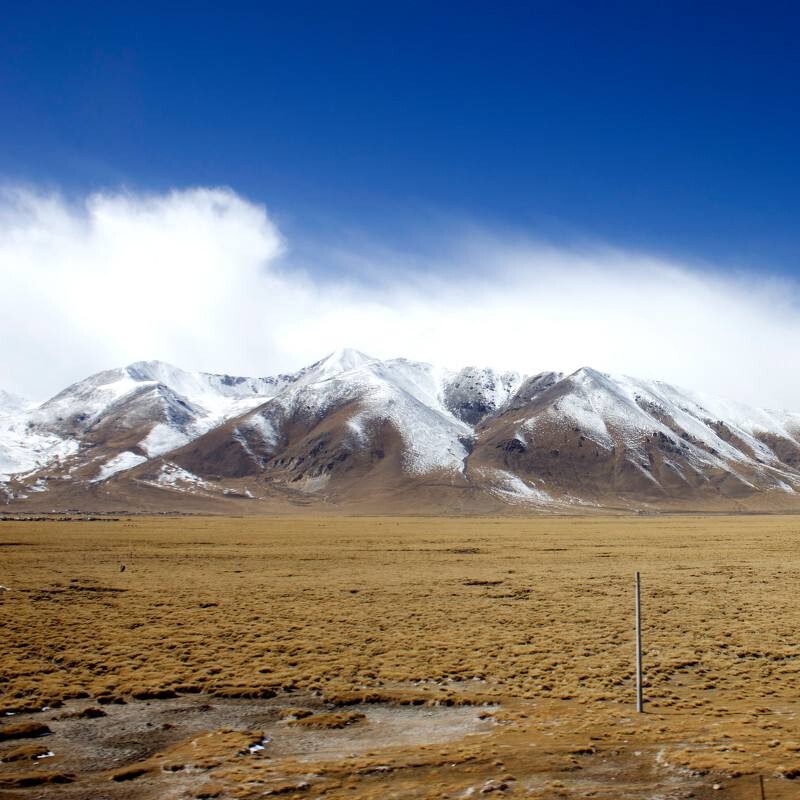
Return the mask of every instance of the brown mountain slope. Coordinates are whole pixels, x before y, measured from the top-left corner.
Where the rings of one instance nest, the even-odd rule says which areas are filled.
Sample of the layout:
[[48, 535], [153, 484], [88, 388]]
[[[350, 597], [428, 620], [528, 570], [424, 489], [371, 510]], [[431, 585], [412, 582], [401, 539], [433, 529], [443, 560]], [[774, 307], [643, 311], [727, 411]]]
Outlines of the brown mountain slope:
[[[800, 414], [768, 411], [695, 394], [661, 383], [607, 375], [585, 367], [569, 376], [546, 372], [529, 378], [473, 368], [454, 373], [401, 359], [384, 362], [353, 353], [321, 361], [277, 387], [273, 395], [252, 409], [227, 417], [202, 434], [199, 415], [183, 397], [157, 383], [128, 394], [91, 422], [71, 420], [69, 425], [83, 424], [81, 448], [73, 460], [4, 483], [13, 508], [71, 507], [260, 512], [298, 508], [401, 513], [527, 513], [535, 510], [568, 513], [606, 510], [800, 510]], [[178, 447], [149, 450], [142, 441], [154, 428], [174, 436]], [[109, 464], [109, 457], [129, 459], [113, 472], [97, 477], [98, 465]], [[32, 481], [46, 481], [46, 491], [38, 490]]]

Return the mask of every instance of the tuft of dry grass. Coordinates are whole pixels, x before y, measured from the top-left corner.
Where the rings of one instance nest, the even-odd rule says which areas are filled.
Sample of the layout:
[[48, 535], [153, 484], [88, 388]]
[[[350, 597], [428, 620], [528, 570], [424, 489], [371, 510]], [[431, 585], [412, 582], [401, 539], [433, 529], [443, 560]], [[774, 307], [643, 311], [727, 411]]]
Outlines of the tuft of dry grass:
[[361, 721], [365, 719], [365, 714], [358, 712], [332, 712], [330, 713], [317, 713], [309, 715], [303, 715], [294, 719], [290, 720], [290, 724], [296, 725], [302, 727], [325, 729], [340, 729]]
[[34, 760], [44, 755], [49, 752], [49, 747], [39, 744], [27, 744], [2, 752], [2, 762], [9, 763], [20, 761]]
[[[136, 701], [159, 703], [184, 694], [244, 699], [284, 697], [294, 725], [347, 717], [356, 703], [410, 706], [499, 704], [489, 736], [430, 747], [379, 748], [370, 756], [314, 764], [238, 755], [254, 735], [252, 731], [208, 732], [214, 741], [182, 745], [127, 766], [126, 797], [158, 795], [159, 781], [189, 773], [183, 763], [209, 777], [196, 791], [239, 798], [310, 791], [332, 797], [434, 796], [480, 793], [488, 784], [497, 795], [539, 797], [608, 797], [608, 773], [626, 776], [633, 799], [665, 781], [684, 781], [696, 797], [756, 798], [751, 782], [759, 772], [767, 777], [770, 799], [795, 796], [800, 760], [796, 723], [800, 693], [800, 619], [795, 590], [800, 578], [800, 518], [788, 516], [445, 519], [431, 518], [137, 518], [115, 522], [24, 522], [3, 524], [0, 539], [13, 540], [0, 565], [0, 630], [0, 712], [26, 713], [81, 698], [94, 707]], [[633, 570], [642, 572], [646, 715], [633, 714]], [[0, 775], [6, 787], [28, 778], [8, 760], [15, 718], [0, 716]], [[329, 705], [301, 718], [299, 693]], [[334, 737], [367, 723], [326, 727]], [[37, 779], [57, 780], [42, 766]], [[102, 772], [104, 786], [118, 783]]]
[[16, 723], [7, 723], [0, 726], [0, 741], [4, 741], [39, 737], [48, 735], [52, 732], [49, 727], [41, 722], [27, 721]]
[[59, 785], [71, 783], [75, 780], [75, 776], [71, 774], [57, 771], [44, 772], [36, 771], [27, 771], [25, 772], [9, 772], [0, 773], [0, 788], [7, 789], [21, 789], [45, 786]]

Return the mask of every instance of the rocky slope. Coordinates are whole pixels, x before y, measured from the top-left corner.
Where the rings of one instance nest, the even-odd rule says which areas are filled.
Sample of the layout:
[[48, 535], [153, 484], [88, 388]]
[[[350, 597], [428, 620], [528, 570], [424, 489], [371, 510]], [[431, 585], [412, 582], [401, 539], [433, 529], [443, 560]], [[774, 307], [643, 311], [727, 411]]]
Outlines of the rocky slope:
[[658, 383], [581, 369], [570, 375], [548, 372], [530, 376], [469, 367], [456, 372], [404, 359], [380, 360], [344, 349], [290, 376], [243, 378], [187, 372], [159, 362], [142, 362], [86, 378], [38, 407], [0, 397], [0, 499], [10, 509], [58, 508], [150, 510], [288, 510], [299, 507], [397, 512], [462, 512], [630, 510], [800, 510], [800, 414], [752, 408]]

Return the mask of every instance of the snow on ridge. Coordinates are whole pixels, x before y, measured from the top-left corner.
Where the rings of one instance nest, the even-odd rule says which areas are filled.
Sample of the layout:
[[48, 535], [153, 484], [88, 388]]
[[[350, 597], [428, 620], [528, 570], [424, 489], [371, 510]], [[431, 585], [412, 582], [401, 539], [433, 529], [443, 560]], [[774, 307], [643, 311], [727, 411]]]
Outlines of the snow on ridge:
[[[589, 368], [582, 368], [566, 378], [576, 390], [557, 402], [558, 412], [586, 431], [589, 437], [606, 446], [613, 444], [613, 438], [607, 430], [610, 423], [627, 448], [634, 452], [640, 451], [644, 435], [657, 431], [673, 439], [678, 434], [658, 417], [668, 417], [691, 437], [686, 443], [687, 456], [698, 464], [713, 464], [724, 466], [725, 460], [737, 462], [753, 462], [752, 457], [721, 437], [711, 425], [721, 421], [731, 425], [724, 417], [712, 413], [693, 398], [690, 393], [660, 382], [642, 380], [625, 376], [600, 373]], [[752, 431], [734, 424], [731, 431], [760, 458], [775, 461], [775, 454], [754, 436]], [[750, 413], [757, 416], [763, 412], [751, 408]]]
[[207, 417], [210, 423], [245, 411], [272, 398], [291, 377], [275, 378], [249, 378], [198, 372], [188, 372], [163, 362], [135, 362], [125, 368], [125, 372], [140, 385], [150, 384], [163, 385], [180, 397], [185, 399], [202, 410], [201, 416]]
[[448, 375], [444, 389], [448, 406], [458, 406], [460, 402], [479, 403], [487, 414], [504, 408], [520, 389], [528, 377], [517, 372], [500, 372], [492, 368], [468, 366]]
[[775, 433], [800, 444], [800, 413], [760, 408], [733, 401], [707, 394], [676, 388], [660, 382], [651, 382], [669, 396], [677, 396], [676, 402], [682, 402], [688, 405], [687, 411], [697, 410], [702, 412], [713, 421], [722, 421], [729, 425], [733, 425], [734, 430], [754, 448], [766, 447], [754, 437], [759, 433]]
[[363, 414], [368, 418], [388, 418], [401, 435], [405, 444], [404, 465], [411, 474], [421, 474], [441, 470], [462, 473], [468, 452], [463, 440], [473, 437], [472, 427], [453, 416], [444, 405], [442, 384], [447, 372], [438, 368], [422, 369], [395, 362], [386, 370], [379, 370], [382, 387], [365, 398]]
[[[417, 475], [442, 469], [462, 473], [478, 419], [512, 409], [523, 409], [530, 396], [513, 399], [531, 376], [470, 366], [456, 371], [405, 359], [378, 360], [354, 349], [342, 349], [296, 373], [269, 378], [249, 378], [185, 371], [164, 362], [144, 361], [99, 373], [73, 385], [35, 409], [5, 413], [4, 393], [0, 393], [0, 481], [54, 464], [79, 453], [81, 432], [106, 414], [126, 411], [113, 419], [116, 425], [142, 424], [144, 403], [163, 403], [139, 445], [148, 458], [172, 451], [227, 420], [237, 418], [233, 436], [245, 447], [252, 430], [272, 449], [280, 444], [280, 414], [311, 414], [320, 418], [330, 410], [353, 402], [357, 407], [347, 424], [355, 444], [367, 442], [371, 423], [389, 420], [403, 439], [406, 470]], [[550, 402], [528, 420], [521, 416], [515, 436], [524, 442], [523, 431], [534, 434], [540, 424], [578, 427], [586, 437], [606, 448], [621, 444], [631, 451], [632, 460], [644, 452], [644, 444], [655, 432], [678, 440], [684, 459], [697, 470], [713, 466], [735, 472], [741, 463], [778, 486], [800, 485], [796, 476], [759, 437], [767, 433], [800, 444], [800, 413], [771, 411], [680, 389], [665, 383], [608, 374], [586, 367], [548, 384], [542, 391], [562, 383]], [[131, 458], [147, 459], [128, 450], [115, 455], [101, 467], [102, 480], [132, 465]], [[270, 420], [266, 408], [273, 409], [279, 416]], [[263, 413], [255, 409], [269, 402]], [[141, 391], [150, 386], [152, 397]], [[457, 397], [447, 394], [457, 388]]]
[[140, 386], [124, 369], [116, 369], [99, 373], [68, 387], [32, 411], [30, 415], [32, 422], [41, 427], [53, 425], [62, 420], [81, 415], [89, 424], [110, 406]]
[[[68, 387], [39, 406], [12, 414], [4, 414], [7, 402], [0, 409], [0, 480], [58, 463], [66, 457], [79, 452], [82, 433], [107, 416], [125, 411], [113, 421], [116, 426], [139, 425], [144, 420], [142, 403], [158, 402], [165, 420], [156, 421], [139, 444], [147, 455], [152, 457], [180, 447], [230, 418], [245, 413], [274, 396], [292, 376], [276, 378], [244, 378], [187, 372], [164, 362], [147, 361], [97, 373]], [[116, 461], [109, 468], [101, 470], [102, 480], [115, 474]]]
[[309, 410], [321, 417], [331, 408], [357, 402], [360, 410], [350, 419], [350, 428], [356, 436], [363, 438], [365, 427], [369, 422], [387, 420], [398, 430], [405, 444], [404, 461], [408, 471], [417, 475], [438, 470], [461, 471], [468, 453], [461, 439], [473, 436], [472, 428], [453, 416], [444, 405], [444, 381], [451, 373], [447, 370], [416, 362], [399, 359], [383, 362], [361, 355], [345, 360], [350, 370], [331, 376], [326, 367], [312, 371], [301, 380], [299, 387], [290, 386], [274, 399], [290, 414], [299, 409]]
[[242, 413], [274, 396], [291, 377], [275, 378], [243, 378], [196, 372], [189, 372], [160, 361], [145, 361], [95, 374], [68, 387], [40, 406], [33, 414], [34, 423], [44, 425], [79, 415], [84, 418], [87, 425], [125, 398], [147, 387], [163, 387], [173, 395], [196, 407], [198, 415], [207, 417], [212, 421], [234, 413]]
[[358, 369], [377, 360], [354, 348], [340, 348], [314, 364], [309, 368], [319, 380], [335, 376]]
[[[478, 397], [485, 398], [501, 412], [527, 378], [515, 373], [501, 373], [485, 368], [465, 368], [458, 372], [406, 359], [378, 360], [358, 351], [345, 349], [334, 353], [301, 372], [279, 389], [273, 399], [288, 413], [301, 407], [322, 417], [330, 409], [356, 400], [360, 408], [348, 424], [357, 441], [365, 438], [365, 425], [374, 420], [390, 420], [404, 439], [406, 468], [414, 474], [443, 469], [462, 472], [468, 452], [464, 442], [475, 434], [472, 426], [455, 417], [445, 401], [446, 389], [459, 377], [469, 380]], [[718, 400], [716, 405], [704, 398], [702, 404], [691, 394], [662, 383], [609, 375], [586, 367], [567, 377], [575, 389], [559, 398], [548, 413], [561, 424], [572, 423], [600, 445], [612, 448], [616, 436], [622, 435], [623, 444], [635, 454], [641, 451], [645, 436], [657, 431], [673, 439], [677, 434], [656, 415], [659, 408], [693, 439], [686, 444], [687, 458], [698, 467], [709, 463], [723, 467], [726, 461], [753, 462], [750, 456], [722, 438], [707, 424], [710, 417], [725, 418]], [[734, 433], [759, 458], [775, 462], [774, 454], [754, 436], [755, 425], [742, 426], [742, 418], [755, 419], [763, 428], [794, 439], [788, 429], [796, 416], [800, 431], [800, 415], [787, 415], [784, 421], [767, 412], [732, 403], [737, 413]], [[271, 424], [264, 440], [274, 445], [275, 431]]]
[[736, 429], [751, 435], [758, 432], [770, 432], [779, 433], [800, 443], [800, 412], [785, 411], [754, 406], [707, 393], [695, 391], [657, 380], [642, 379], [620, 374], [603, 373], [588, 367], [582, 367], [566, 379], [577, 378], [584, 381], [591, 380], [615, 385], [620, 396], [630, 397], [638, 393], [649, 394], [660, 399], [665, 406], [678, 409], [698, 419], [706, 418], [712, 421], [723, 421], [727, 424], [733, 423]]

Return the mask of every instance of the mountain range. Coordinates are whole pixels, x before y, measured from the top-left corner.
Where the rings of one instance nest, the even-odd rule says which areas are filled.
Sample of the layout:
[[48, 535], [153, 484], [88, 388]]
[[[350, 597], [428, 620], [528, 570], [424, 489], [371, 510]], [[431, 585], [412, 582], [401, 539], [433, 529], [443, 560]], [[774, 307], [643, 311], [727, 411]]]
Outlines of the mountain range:
[[532, 375], [470, 367], [455, 371], [404, 359], [379, 360], [346, 348], [292, 374], [255, 378], [188, 372], [161, 362], [140, 362], [87, 377], [38, 406], [0, 390], [0, 507], [8, 511], [96, 511], [261, 513], [303, 511], [370, 513], [496, 513], [626, 511], [800, 511], [800, 413], [760, 409], [650, 381], [580, 369], [569, 375], [551, 371]]

